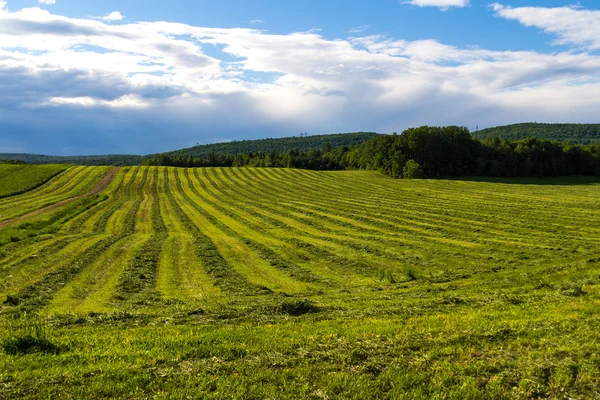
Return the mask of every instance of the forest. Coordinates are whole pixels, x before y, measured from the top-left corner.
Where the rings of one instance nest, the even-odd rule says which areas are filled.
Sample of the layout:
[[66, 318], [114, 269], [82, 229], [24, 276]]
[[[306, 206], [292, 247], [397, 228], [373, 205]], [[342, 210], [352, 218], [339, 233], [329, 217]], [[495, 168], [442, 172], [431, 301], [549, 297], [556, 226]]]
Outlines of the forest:
[[522, 140], [531, 137], [535, 137], [539, 139], [553, 140], [583, 144], [595, 143], [600, 141], [600, 124], [577, 124], [533, 123], [521, 123], [484, 129], [474, 133], [474, 136], [479, 139], [495, 138], [496, 137], [512, 140]]
[[187, 167], [276, 167], [321, 170], [335, 170], [354, 169], [377, 170], [395, 178], [433, 178], [459, 176], [524, 177], [553, 177], [573, 175], [600, 176], [600, 143], [584, 145], [532, 138], [521, 140], [511, 140], [495, 138], [480, 140], [473, 137], [467, 128], [458, 126], [438, 127], [423, 126], [406, 130], [399, 135], [379, 135], [364, 143], [352, 146], [335, 147], [330, 143], [325, 143], [321, 149], [302, 152], [295, 150], [284, 152], [261, 152], [232, 155], [223, 155], [212, 153], [204, 157], [158, 155], [145, 161], [145, 165]]

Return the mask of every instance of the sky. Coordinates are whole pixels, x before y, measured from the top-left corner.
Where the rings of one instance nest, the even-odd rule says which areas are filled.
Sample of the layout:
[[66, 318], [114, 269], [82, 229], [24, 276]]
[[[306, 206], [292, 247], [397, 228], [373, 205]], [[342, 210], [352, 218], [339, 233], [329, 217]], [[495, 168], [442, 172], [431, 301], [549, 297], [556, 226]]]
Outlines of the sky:
[[361, 131], [390, 133], [421, 125], [459, 125], [474, 129], [521, 122], [600, 122], [600, 5], [598, 1], [516, 0], [481, 1], [477, 0], [302, 0], [298, 1], [264, 0], [147, 0], [143, 2], [130, 0], [0, 0], [0, 153], [32, 153], [56, 155], [146, 154], [223, 141]]

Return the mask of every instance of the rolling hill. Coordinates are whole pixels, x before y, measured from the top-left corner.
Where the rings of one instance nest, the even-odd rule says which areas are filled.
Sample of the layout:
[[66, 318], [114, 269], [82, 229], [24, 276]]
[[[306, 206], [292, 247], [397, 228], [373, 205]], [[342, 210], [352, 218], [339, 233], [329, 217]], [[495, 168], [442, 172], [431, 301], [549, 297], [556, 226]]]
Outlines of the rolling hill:
[[367, 141], [377, 136], [377, 133], [367, 132], [350, 133], [321, 135], [298, 137], [289, 137], [272, 139], [247, 140], [196, 146], [171, 152], [161, 153], [170, 156], [188, 156], [200, 158], [213, 154], [222, 156], [253, 153], [264, 152], [288, 152], [294, 150], [301, 152], [312, 150], [319, 150], [329, 143], [334, 148], [359, 144]]
[[595, 143], [600, 141], [600, 124], [560, 124], [538, 123], [520, 123], [511, 125], [501, 126], [485, 129], [471, 133], [474, 137], [481, 140], [496, 137], [509, 140], [521, 140], [530, 137], [534, 137], [540, 139], [552, 140], [582, 144], [586, 144]]

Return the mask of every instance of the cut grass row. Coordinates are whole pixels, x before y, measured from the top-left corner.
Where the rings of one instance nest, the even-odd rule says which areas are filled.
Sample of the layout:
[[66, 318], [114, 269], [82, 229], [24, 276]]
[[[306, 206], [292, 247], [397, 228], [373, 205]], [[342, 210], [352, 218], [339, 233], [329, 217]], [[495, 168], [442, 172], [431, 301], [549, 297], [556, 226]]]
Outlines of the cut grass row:
[[138, 253], [140, 248], [147, 239], [144, 235], [129, 235], [116, 242], [109, 248], [93, 263], [79, 274], [72, 282], [57, 293], [48, 307], [44, 310], [44, 314], [49, 315], [60, 313], [70, 313], [109, 312], [118, 310], [114, 297], [121, 276], [134, 254]]
[[152, 171], [146, 170], [147, 174], [151, 175], [149, 182], [143, 189], [143, 200], [139, 203], [136, 215], [136, 223], [135, 236], [148, 235], [148, 239], [135, 252], [126, 267], [122, 272], [117, 287], [117, 300], [128, 301], [135, 307], [154, 305], [162, 299], [156, 285], [161, 252], [167, 236], [166, 227], [162, 218], [158, 193], [158, 183], [159, 169], [155, 167]]
[[192, 205], [196, 210], [197, 217], [201, 220], [202, 224], [225, 258], [243, 275], [256, 285], [265, 287], [276, 292], [293, 293], [306, 290], [308, 286], [291, 278], [277, 268], [279, 266], [264, 259], [253, 248], [253, 241], [240, 236], [229, 226], [221, 222], [220, 218], [216, 218], [210, 213], [211, 205], [202, 200], [202, 196], [188, 175], [186, 175], [184, 189]]

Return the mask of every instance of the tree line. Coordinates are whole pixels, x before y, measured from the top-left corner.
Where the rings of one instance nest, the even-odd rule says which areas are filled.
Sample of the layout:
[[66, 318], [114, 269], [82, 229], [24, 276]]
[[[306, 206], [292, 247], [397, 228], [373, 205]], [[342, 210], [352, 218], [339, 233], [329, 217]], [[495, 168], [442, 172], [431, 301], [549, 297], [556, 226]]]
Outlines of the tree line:
[[7, 159], [5, 160], [0, 159], [0, 164], [8, 164], [12, 165], [19, 164], [26, 164], [24, 161], [20, 160]]
[[286, 152], [271, 151], [232, 155], [221, 155], [213, 152], [204, 157], [194, 157], [187, 155], [171, 155], [163, 154], [157, 155], [145, 161], [143, 165], [154, 166], [195, 167], [243, 167], [292, 168], [316, 170], [338, 170], [347, 168], [343, 161], [347, 152], [349, 151], [349, 147], [334, 148], [328, 142], [322, 149], [303, 151], [293, 150]]
[[185, 167], [273, 167], [327, 170], [363, 169], [380, 171], [395, 178], [435, 178], [457, 176], [528, 177], [550, 177], [574, 175], [591, 175], [600, 176], [600, 143], [582, 145], [532, 138], [513, 140], [491, 138], [480, 141], [474, 138], [467, 128], [458, 126], [436, 127], [425, 126], [405, 130], [402, 134], [379, 135], [363, 143], [352, 146], [334, 147], [327, 142], [322, 149], [303, 151], [294, 150], [283, 152], [260, 152], [225, 156], [213, 153], [205, 157], [196, 157], [180, 155], [158, 155], [146, 161], [144, 165], [155, 165]]
[[69, 164], [95, 166], [121, 166], [142, 165], [145, 156], [129, 155], [109, 155], [87, 156], [53, 156], [33, 154], [0, 153], [0, 163], [4, 163], [5, 161], [32, 164]]

